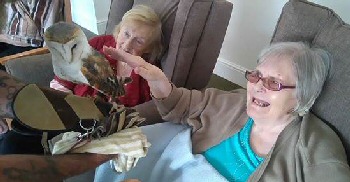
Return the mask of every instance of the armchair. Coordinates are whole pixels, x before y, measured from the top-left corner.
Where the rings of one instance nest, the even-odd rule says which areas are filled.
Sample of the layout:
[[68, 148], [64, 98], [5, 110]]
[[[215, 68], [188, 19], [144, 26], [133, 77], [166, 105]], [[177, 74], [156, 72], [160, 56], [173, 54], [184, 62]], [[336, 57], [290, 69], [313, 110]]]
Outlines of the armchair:
[[[232, 10], [232, 4], [224, 0], [112, 0], [105, 34], [111, 34], [116, 24], [121, 21], [123, 14], [137, 4], [146, 4], [153, 8], [160, 16], [163, 24], [163, 31], [165, 52], [161, 60], [161, 67], [168, 77], [176, 86], [189, 88], [202, 89], [207, 85], [218, 57]], [[50, 54], [39, 55], [10, 60], [5, 63], [5, 67], [9, 73], [21, 80], [28, 83], [36, 83], [42, 86], [49, 86], [49, 82], [53, 77], [51, 58]], [[135, 107], [143, 117], [147, 118], [148, 124], [159, 122], [160, 117], [152, 100], [148, 102]]]
[[342, 19], [331, 9], [303, 0], [291, 0], [285, 4], [283, 9], [272, 38], [271, 42], [292, 41], [300, 41], [307, 42], [313, 47], [321, 48], [327, 50], [333, 57], [330, 73], [320, 96], [316, 101], [311, 112], [323, 120], [335, 130], [341, 139], [347, 153], [348, 162], [350, 165], [350, 98], [350, 81], [350, 26], [342, 21]]

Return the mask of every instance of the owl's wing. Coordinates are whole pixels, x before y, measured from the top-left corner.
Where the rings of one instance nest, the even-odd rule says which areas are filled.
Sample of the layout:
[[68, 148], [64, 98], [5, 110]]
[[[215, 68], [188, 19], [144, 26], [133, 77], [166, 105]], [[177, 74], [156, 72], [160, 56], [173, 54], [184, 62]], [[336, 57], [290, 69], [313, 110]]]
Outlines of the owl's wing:
[[82, 60], [83, 64], [82, 63], [81, 71], [88, 81], [89, 85], [93, 87], [98, 90], [104, 94], [112, 97], [113, 98], [124, 95], [125, 93], [124, 84], [131, 82], [131, 78], [127, 77], [117, 77], [114, 72], [109, 63], [105, 58], [105, 57], [100, 54], [95, 50], [94, 53], [90, 55], [86, 58]]

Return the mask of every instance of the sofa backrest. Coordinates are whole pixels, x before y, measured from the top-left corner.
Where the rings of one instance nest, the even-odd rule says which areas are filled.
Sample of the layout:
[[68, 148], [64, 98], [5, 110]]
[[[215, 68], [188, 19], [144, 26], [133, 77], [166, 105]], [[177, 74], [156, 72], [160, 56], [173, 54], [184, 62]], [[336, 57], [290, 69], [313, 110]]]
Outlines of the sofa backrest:
[[162, 69], [171, 81], [177, 86], [190, 88], [201, 89], [205, 87], [209, 80], [216, 63], [226, 31], [227, 26], [229, 21], [232, 9], [232, 4], [224, 0], [127, 0], [112, 0], [106, 30], [106, 34], [111, 34], [116, 24], [120, 22], [124, 13], [130, 9], [135, 5], [141, 4], [145, 4], [153, 8], [161, 18], [163, 27], [163, 32], [165, 51], [161, 61]]
[[316, 101], [311, 112], [320, 118], [332, 127], [339, 135], [345, 147], [349, 163], [350, 163], [350, 76], [350, 26], [342, 21], [342, 20], [333, 10], [310, 2], [299, 0], [291, 0], [285, 4], [277, 25], [271, 42], [292, 41], [300, 41], [307, 42], [313, 47], [321, 48], [327, 50], [333, 57], [330, 73], [320, 96]]

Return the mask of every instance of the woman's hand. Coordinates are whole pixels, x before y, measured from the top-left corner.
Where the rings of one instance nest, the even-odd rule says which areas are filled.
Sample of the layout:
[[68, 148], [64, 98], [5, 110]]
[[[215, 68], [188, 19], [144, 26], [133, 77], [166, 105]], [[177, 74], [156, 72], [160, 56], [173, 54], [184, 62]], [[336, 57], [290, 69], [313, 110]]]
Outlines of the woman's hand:
[[126, 63], [119, 61], [117, 61], [117, 76], [122, 77], [130, 77], [132, 70], [132, 68]]
[[104, 53], [114, 59], [127, 63], [130, 67], [134, 69], [134, 72], [138, 74], [148, 81], [152, 95], [156, 98], [160, 99], [161, 98], [166, 98], [170, 93], [172, 89], [172, 87], [169, 81], [166, 76], [162, 71], [162, 70], [155, 66], [147, 62], [143, 59], [141, 57], [132, 55], [122, 50], [117, 49], [110, 47], [104, 47], [103, 49]]

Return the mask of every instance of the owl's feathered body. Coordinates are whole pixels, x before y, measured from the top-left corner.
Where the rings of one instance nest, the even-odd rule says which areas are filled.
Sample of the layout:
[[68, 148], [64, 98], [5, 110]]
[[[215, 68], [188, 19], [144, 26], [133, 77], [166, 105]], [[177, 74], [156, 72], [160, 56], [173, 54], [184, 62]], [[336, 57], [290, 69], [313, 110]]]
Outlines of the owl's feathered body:
[[130, 79], [118, 78], [115, 74], [108, 61], [105, 57], [91, 47], [88, 43], [87, 38], [82, 30], [76, 25], [64, 22], [60, 22], [53, 25], [47, 29], [44, 36], [46, 44], [52, 54], [52, 61], [54, 74], [62, 79], [77, 83], [83, 83], [92, 86], [106, 95], [114, 97], [117, 96], [124, 95], [124, 89], [123, 87], [125, 82], [130, 82]]

